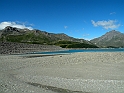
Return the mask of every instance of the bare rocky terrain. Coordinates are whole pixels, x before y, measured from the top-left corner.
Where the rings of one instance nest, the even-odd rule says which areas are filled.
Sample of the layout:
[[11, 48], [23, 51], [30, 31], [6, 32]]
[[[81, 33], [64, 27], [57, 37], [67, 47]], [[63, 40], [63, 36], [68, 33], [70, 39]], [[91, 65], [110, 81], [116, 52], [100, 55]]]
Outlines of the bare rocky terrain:
[[50, 51], [63, 50], [61, 47], [53, 45], [47, 45], [33, 44], [20, 43], [8, 42], [0, 42], [0, 54], [23, 54], [28, 53], [39, 52]]
[[17, 55], [1, 55], [0, 58], [0, 93], [124, 93], [124, 73], [123, 75], [124, 67], [124, 53], [122, 52], [101, 52], [103, 53], [97, 52], [93, 52], [91, 53], [85, 52], [83, 53], [76, 53], [63, 55], [49, 56], [44, 56], [35, 54]]
[[123, 49], [124, 45], [124, 33], [122, 33], [118, 31], [113, 30], [111, 31], [110, 31], [100, 37], [90, 40], [90, 41], [100, 47], [114, 47], [112, 48], [117, 47], [122, 47]]

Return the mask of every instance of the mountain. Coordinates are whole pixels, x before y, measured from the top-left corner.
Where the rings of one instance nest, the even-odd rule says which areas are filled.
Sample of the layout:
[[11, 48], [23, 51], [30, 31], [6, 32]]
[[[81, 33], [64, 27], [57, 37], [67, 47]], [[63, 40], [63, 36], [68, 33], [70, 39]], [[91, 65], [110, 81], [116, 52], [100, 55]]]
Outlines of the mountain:
[[[5, 42], [16, 42], [23, 43], [38, 44], [45, 44], [49, 45], [47, 44], [56, 45], [54, 44], [61, 45], [57, 42], [61, 41], [65, 41], [64, 43], [64, 45], [66, 41], [68, 41], [72, 42], [71, 45], [74, 41], [74, 43], [76, 42], [84, 44], [93, 45], [92, 47], [96, 46], [92, 44], [92, 43], [88, 41], [83, 39], [79, 39], [71, 37], [63, 33], [56, 34], [54, 33], [49, 33], [45, 31], [41, 31], [36, 29], [34, 30], [25, 29], [21, 29], [13, 27], [8, 26], [6, 27], [2, 30], [0, 30], [0, 41]], [[61, 44], [62, 46], [62, 43]]]
[[113, 30], [109, 32], [108, 32], [104, 35], [103, 35], [100, 37], [96, 38], [92, 40], [91, 41], [91, 42], [100, 47], [124, 47], [124, 33], [122, 33], [118, 31]]

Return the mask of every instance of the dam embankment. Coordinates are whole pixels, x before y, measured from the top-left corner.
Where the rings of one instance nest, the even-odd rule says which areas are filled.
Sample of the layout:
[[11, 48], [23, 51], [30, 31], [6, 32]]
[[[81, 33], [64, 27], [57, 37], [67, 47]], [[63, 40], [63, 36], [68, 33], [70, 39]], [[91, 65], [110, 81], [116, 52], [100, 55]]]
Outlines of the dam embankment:
[[0, 54], [22, 54], [27, 53], [38, 52], [53, 51], [59, 50], [63, 50], [61, 47], [53, 45], [47, 45], [33, 44], [20, 43], [12, 42], [0, 42]]

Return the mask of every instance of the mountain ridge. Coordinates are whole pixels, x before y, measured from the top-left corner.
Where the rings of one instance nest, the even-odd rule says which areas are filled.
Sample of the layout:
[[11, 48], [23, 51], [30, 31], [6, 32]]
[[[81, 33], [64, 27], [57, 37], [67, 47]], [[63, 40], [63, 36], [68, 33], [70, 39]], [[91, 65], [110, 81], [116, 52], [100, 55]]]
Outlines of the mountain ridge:
[[113, 30], [111, 31], [110, 31], [106, 33], [100, 37], [90, 40], [91, 42], [100, 47], [124, 47], [124, 33], [118, 32], [120, 31]]
[[[71, 37], [63, 33], [56, 34], [47, 32], [45, 31], [41, 31], [36, 29], [32, 30], [26, 29], [21, 29], [14, 27], [8, 26], [6, 27], [2, 30], [0, 30], [0, 41], [5, 42], [15, 42], [24, 43], [39, 44], [53, 45], [57, 44], [60, 45], [61, 43], [62, 47], [64, 43], [65, 48], [66, 47], [68, 47], [70, 45], [74, 44], [75, 48], [78, 48], [80, 46], [81, 48], [82, 44], [84, 44], [89, 47], [89, 46], [92, 47], [96, 46], [89, 41], [83, 39], [79, 39]], [[62, 45], [62, 42], [58, 42], [60, 41], [64, 41], [63, 43]], [[67, 41], [70, 41], [68, 45], [67, 42]], [[76, 44], [78, 45], [75, 45]]]
[[78, 47], [83, 48], [85, 45], [85, 48], [93, 47], [92, 48], [96, 46], [103, 48], [116, 47], [124, 47], [124, 33], [118, 32], [120, 31], [113, 30], [106, 33], [100, 37], [96, 38], [93, 39], [89, 41], [84, 39], [79, 39], [72, 37], [69, 36], [63, 33], [57, 33], [59, 34], [52, 33], [46, 32], [48, 31], [43, 31], [36, 29], [32, 30], [26, 29], [15, 28], [17, 27], [6, 26], [8, 27], [6, 27], [2, 30], [0, 30], [0, 41], [4, 42], [8, 41], [6, 42], [17, 42], [22, 43], [39, 44], [54, 45], [58, 44], [57, 45], [64, 47], [62, 46], [67, 47], [65, 48], [72, 46], [70, 47], [76, 46], [73, 48], [80, 48]]

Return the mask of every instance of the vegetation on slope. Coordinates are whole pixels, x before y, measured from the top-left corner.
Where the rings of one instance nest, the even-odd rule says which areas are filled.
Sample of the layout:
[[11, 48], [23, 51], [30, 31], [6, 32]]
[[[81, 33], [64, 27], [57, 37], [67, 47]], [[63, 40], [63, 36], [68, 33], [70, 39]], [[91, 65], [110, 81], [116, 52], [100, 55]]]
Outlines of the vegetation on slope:
[[90, 42], [86, 40], [82, 39], [77, 39], [69, 36], [63, 33], [59, 34], [49, 33], [45, 31], [35, 30], [21, 29], [15, 28], [8, 26], [9, 27], [4, 28], [6, 29], [0, 30], [0, 41], [4, 42], [8, 41], [6, 42], [14, 42], [23, 43], [38, 44], [54, 45], [57, 45], [64, 48], [94, 48], [98, 47], [94, 45]]
[[57, 45], [63, 48], [99, 48], [97, 46], [89, 44], [77, 42], [69, 41], [59, 41], [56, 43], [54, 44]]

